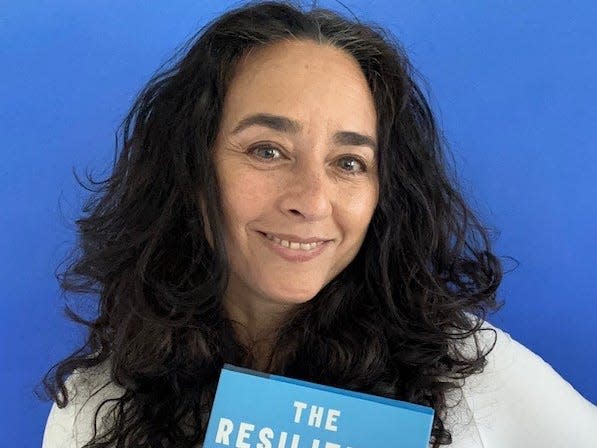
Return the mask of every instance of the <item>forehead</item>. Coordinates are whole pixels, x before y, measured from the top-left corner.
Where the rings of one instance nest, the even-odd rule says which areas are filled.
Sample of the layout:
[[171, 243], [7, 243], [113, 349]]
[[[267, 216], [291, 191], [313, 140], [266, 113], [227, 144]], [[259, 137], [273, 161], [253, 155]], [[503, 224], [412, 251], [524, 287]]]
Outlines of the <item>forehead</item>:
[[366, 79], [358, 63], [351, 55], [340, 49], [331, 46], [308, 41], [291, 41], [277, 43], [268, 47], [255, 49], [243, 60], [237, 66], [226, 96], [224, 108], [223, 127], [230, 131], [238, 121], [252, 113], [265, 113], [288, 116], [302, 123], [348, 128], [374, 135], [376, 128], [376, 116], [374, 100]]

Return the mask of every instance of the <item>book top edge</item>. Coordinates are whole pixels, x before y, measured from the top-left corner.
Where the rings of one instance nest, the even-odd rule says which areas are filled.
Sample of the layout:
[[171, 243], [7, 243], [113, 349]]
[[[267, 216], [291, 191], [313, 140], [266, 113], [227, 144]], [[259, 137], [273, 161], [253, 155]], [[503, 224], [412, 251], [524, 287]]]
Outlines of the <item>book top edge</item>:
[[344, 395], [388, 405], [405, 409], [412, 411], [429, 415], [433, 415], [434, 411], [431, 407], [420, 405], [386, 397], [379, 396], [335, 387], [287, 377], [265, 373], [250, 369], [225, 363], [222, 370], [234, 371], [273, 380], [298, 385], [317, 389], [330, 392], [337, 394]]

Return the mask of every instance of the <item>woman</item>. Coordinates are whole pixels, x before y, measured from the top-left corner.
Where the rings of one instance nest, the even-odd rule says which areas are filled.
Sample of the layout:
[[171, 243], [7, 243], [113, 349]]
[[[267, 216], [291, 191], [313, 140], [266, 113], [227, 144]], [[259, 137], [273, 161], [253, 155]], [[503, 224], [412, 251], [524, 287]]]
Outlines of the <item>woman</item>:
[[488, 235], [447, 174], [440, 135], [403, 50], [384, 30], [355, 22], [323, 9], [306, 12], [288, 2], [251, 3], [226, 13], [201, 31], [174, 67], [154, 77], [139, 97], [124, 122], [122, 148], [110, 178], [102, 182], [79, 221], [81, 252], [61, 277], [64, 290], [98, 293], [98, 318], [88, 321], [71, 312], [71, 318], [89, 328], [86, 345], [53, 368], [43, 381], [54, 402], [46, 427], [43, 447], [194, 447], [201, 446], [220, 371], [224, 362], [287, 376], [431, 406], [436, 409], [430, 446], [476, 447], [595, 446], [588, 425], [597, 423], [597, 411], [543, 361], [484, 320], [489, 312], [499, 309], [495, 294], [503, 277], [500, 262], [491, 252]]

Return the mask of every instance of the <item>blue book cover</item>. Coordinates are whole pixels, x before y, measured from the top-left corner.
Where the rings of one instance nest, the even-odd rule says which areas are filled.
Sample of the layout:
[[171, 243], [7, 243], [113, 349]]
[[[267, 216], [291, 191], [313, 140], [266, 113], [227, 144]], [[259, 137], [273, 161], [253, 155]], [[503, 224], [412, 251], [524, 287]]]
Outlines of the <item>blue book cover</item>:
[[203, 446], [207, 448], [233, 447], [238, 448], [428, 448], [434, 413], [432, 408], [387, 398], [264, 373], [231, 365], [226, 363], [221, 372]]

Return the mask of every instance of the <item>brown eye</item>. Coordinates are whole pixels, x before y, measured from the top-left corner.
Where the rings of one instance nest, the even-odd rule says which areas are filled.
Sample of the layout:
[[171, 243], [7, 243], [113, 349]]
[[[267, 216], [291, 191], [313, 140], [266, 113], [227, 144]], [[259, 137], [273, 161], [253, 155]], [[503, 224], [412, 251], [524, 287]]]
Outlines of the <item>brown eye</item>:
[[340, 164], [347, 173], [353, 175], [357, 175], [361, 173], [366, 172], [366, 164], [358, 158], [354, 157], [342, 157], [340, 160]]

